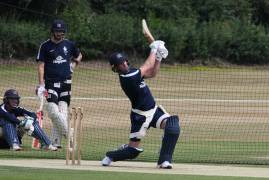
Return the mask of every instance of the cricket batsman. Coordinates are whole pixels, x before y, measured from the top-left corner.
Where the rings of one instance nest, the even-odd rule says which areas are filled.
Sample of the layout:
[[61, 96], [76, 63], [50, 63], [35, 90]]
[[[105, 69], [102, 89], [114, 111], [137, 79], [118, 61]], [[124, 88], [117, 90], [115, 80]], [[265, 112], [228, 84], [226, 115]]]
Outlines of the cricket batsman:
[[124, 92], [129, 99], [132, 107], [130, 114], [131, 124], [131, 131], [129, 135], [129, 144], [122, 147], [116, 150], [107, 152], [105, 157], [101, 162], [103, 166], [109, 166], [114, 161], [119, 161], [136, 158], [139, 154], [143, 152], [143, 149], [139, 147], [141, 141], [145, 136], [149, 127], [163, 129], [164, 133], [162, 144], [157, 165], [158, 168], [168, 169], [172, 169], [172, 157], [180, 132], [179, 117], [169, 115], [163, 107], [157, 105], [148, 86], [143, 79], [152, 78], [157, 74], [160, 67], [161, 61], [167, 57], [168, 51], [164, 45], [164, 41], [153, 41], [150, 45], [151, 51], [148, 57], [144, 63], [139, 69], [131, 67], [129, 64], [127, 56], [121, 52], [116, 52], [111, 55], [109, 59], [109, 62], [114, 72], [118, 73], [121, 87]]
[[65, 38], [65, 34], [67, 31], [66, 23], [62, 20], [54, 20], [51, 26], [51, 37], [40, 45], [36, 61], [38, 62], [38, 72], [39, 84], [37, 87], [37, 94], [39, 97], [44, 95], [44, 91], [48, 93], [47, 100], [48, 104], [47, 107], [48, 115], [51, 120], [53, 125], [52, 132], [52, 137], [53, 145], [61, 149], [61, 143], [62, 137], [67, 137], [68, 125], [68, 108], [70, 104], [71, 94], [72, 77], [72, 73], [74, 69], [82, 59], [82, 55], [80, 51], [76, 46], [75, 43]]

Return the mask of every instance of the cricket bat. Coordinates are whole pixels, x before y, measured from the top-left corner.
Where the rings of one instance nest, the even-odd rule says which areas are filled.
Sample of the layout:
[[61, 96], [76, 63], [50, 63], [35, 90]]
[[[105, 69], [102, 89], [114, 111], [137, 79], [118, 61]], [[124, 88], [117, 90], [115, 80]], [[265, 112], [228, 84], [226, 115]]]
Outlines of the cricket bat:
[[[37, 121], [39, 122], [39, 125], [42, 129], [43, 123], [43, 110], [44, 100], [44, 96], [43, 96], [39, 98], [40, 100], [40, 106], [36, 113], [37, 117]], [[32, 148], [35, 149], [40, 149], [41, 147], [39, 140], [37, 138], [33, 138], [32, 144]]]
[[155, 42], [155, 40], [150, 31], [148, 27], [145, 19], [142, 19], [142, 31], [144, 35], [147, 39], [149, 43], [152, 43], [154, 40]]

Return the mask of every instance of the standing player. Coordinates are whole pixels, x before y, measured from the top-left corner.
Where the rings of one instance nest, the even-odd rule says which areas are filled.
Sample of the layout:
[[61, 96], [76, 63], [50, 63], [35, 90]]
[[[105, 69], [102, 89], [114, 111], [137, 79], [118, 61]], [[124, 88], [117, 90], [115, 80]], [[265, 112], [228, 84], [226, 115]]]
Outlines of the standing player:
[[112, 161], [117, 161], [136, 158], [144, 150], [138, 147], [141, 140], [146, 134], [147, 129], [151, 127], [164, 129], [164, 136], [162, 140], [162, 144], [157, 167], [167, 169], [172, 169], [172, 157], [180, 132], [179, 120], [178, 116], [171, 116], [161, 107], [156, 105], [155, 101], [148, 87], [144, 81], [144, 79], [154, 77], [159, 69], [162, 58], [167, 58], [168, 52], [164, 45], [164, 41], [154, 41], [150, 46], [151, 52], [144, 64], [138, 69], [130, 67], [126, 56], [122, 53], [116, 52], [111, 55], [109, 61], [113, 71], [118, 73], [120, 81], [121, 87], [131, 102], [132, 107], [130, 116], [131, 120], [131, 131], [129, 137], [129, 144], [124, 146], [117, 150], [113, 151], [108, 151], [105, 158], [101, 162], [103, 166], [109, 166]]
[[[50, 140], [45, 133], [41, 128], [36, 120], [36, 114], [23, 108], [19, 107], [20, 97], [17, 91], [13, 89], [10, 89], [5, 92], [3, 100], [3, 104], [0, 105], [0, 125], [2, 128], [3, 133], [2, 136], [3, 136], [1, 144], [3, 145], [8, 144], [11, 150], [18, 151], [22, 149], [20, 146], [21, 144], [21, 139], [25, 131], [29, 135], [36, 138], [40, 140], [45, 147], [44, 148], [49, 150], [56, 151], [58, 148], [53, 146]], [[16, 118], [21, 116], [25, 118], [22, 121]]]
[[52, 138], [53, 144], [59, 148], [61, 147], [61, 140], [62, 136], [66, 137], [67, 133], [68, 119], [68, 106], [70, 105], [71, 91], [71, 78], [73, 70], [77, 64], [81, 61], [82, 55], [80, 51], [73, 42], [64, 38], [67, 30], [66, 25], [63, 20], [56, 20], [52, 23], [51, 32], [51, 38], [41, 44], [37, 55], [38, 67], [39, 86], [37, 88], [37, 96], [43, 96], [46, 90], [48, 94], [47, 98], [48, 104], [48, 115], [51, 119], [53, 124], [52, 133]]

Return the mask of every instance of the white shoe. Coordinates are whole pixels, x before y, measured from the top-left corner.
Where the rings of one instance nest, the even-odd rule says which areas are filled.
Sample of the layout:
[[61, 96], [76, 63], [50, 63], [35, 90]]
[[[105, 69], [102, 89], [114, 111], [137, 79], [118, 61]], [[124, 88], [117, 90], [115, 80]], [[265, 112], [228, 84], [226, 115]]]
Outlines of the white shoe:
[[11, 146], [13, 147], [10, 147], [10, 150], [17, 151], [19, 151], [23, 149], [18, 145], [20, 144], [15, 143]]
[[53, 151], [57, 151], [59, 149], [57, 147], [52, 145], [53, 144], [50, 144], [47, 149]]
[[110, 166], [110, 165], [112, 161], [109, 157], [106, 156], [101, 162], [102, 166]]
[[52, 144], [53, 146], [59, 148], [57, 149], [61, 149], [63, 147], [59, 144], [58, 139], [54, 139], [53, 143]]
[[172, 169], [173, 167], [173, 166], [170, 162], [166, 161], [163, 162], [163, 163], [157, 166], [158, 168], [165, 169]]
[[61, 149], [63, 147], [61, 145], [57, 144], [51, 144], [58, 149]]

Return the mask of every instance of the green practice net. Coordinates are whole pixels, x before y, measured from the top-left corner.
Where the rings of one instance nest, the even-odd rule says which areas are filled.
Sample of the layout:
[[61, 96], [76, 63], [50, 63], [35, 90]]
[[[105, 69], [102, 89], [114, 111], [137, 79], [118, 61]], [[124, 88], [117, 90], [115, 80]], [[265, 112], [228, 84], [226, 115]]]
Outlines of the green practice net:
[[[263, 67], [240, 67], [218, 68], [175, 66], [162, 65], [159, 73], [156, 78], [146, 80], [158, 104], [162, 105], [169, 113], [179, 115], [181, 127], [181, 135], [174, 153], [174, 162], [178, 163], [185, 162], [257, 164], [269, 164], [269, 70]], [[71, 107], [84, 107], [82, 154], [82, 160], [101, 160], [107, 151], [115, 149], [122, 144], [127, 143], [130, 129], [129, 115], [131, 107], [130, 103], [120, 88], [118, 77], [110, 69], [109, 65], [103, 62], [83, 63], [74, 71], [73, 79]], [[0, 66], [0, 89], [1, 97], [8, 88], [16, 88], [22, 97], [21, 106], [36, 111], [39, 106], [39, 102], [34, 92], [37, 84], [37, 64], [33, 62], [22, 62], [7, 60], [2, 60]], [[6, 149], [0, 150], [0, 158], [50, 158], [65, 159], [65, 144], [63, 143], [64, 148], [56, 152], [31, 149], [32, 138], [25, 135], [23, 139], [23, 151], [15, 152]], [[143, 161], [157, 161], [163, 132], [159, 129], [150, 128], [142, 143], [144, 151], [136, 160]], [[45, 114], [43, 126], [49, 137], [51, 133], [51, 122], [45, 109]]]

